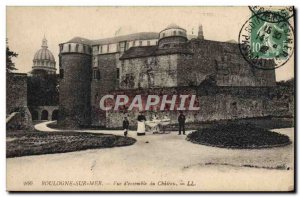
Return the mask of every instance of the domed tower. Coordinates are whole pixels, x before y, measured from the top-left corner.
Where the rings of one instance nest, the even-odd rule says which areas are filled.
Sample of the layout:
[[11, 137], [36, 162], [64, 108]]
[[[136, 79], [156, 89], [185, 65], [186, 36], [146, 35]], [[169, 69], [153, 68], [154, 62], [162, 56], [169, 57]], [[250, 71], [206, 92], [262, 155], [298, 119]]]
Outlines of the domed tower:
[[159, 40], [158, 44], [159, 48], [166, 48], [175, 47], [179, 45], [177, 44], [184, 43], [187, 41], [187, 35], [186, 30], [174, 24], [172, 24], [170, 25], [159, 33]]
[[91, 112], [90, 97], [91, 91], [92, 61], [91, 46], [86, 43], [74, 42], [69, 42], [58, 45], [60, 46], [59, 63], [60, 61], [60, 74], [59, 97], [59, 112], [58, 125], [71, 128], [76, 128], [80, 126], [85, 126], [90, 125], [91, 117]]
[[34, 75], [47, 74], [55, 74], [56, 72], [56, 66], [55, 68], [56, 63], [53, 55], [51, 51], [49, 49], [48, 51], [47, 40], [44, 36], [42, 43], [41, 49], [40, 49], [35, 53], [33, 61], [32, 72], [30, 72]]

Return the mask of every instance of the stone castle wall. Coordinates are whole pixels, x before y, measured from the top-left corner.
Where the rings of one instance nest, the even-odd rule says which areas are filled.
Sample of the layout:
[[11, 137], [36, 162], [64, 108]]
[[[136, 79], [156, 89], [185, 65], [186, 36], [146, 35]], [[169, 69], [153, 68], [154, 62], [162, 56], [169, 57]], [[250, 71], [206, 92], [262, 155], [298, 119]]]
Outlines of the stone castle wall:
[[102, 112], [104, 111], [99, 110], [99, 103], [100, 99], [110, 91], [114, 90], [118, 87], [117, 70], [118, 58], [119, 54], [117, 53], [113, 53], [109, 54], [105, 54], [99, 55], [97, 57], [97, 61], [96, 68], [94, 65], [93, 70], [98, 69], [100, 73], [100, 78], [98, 79], [92, 79], [91, 86], [91, 117], [92, 125], [103, 126], [105, 126], [106, 118], [105, 113]]
[[[190, 41], [188, 43], [194, 54], [192, 56], [186, 55], [181, 55], [178, 64], [178, 73], [180, 73], [178, 80], [178, 86], [183, 86], [191, 84], [198, 86], [203, 80], [209, 76], [213, 76], [216, 80], [218, 86], [274, 86], [276, 81], [275, 76], [275, 70], [264, 70], [255, 68], [245, 61], [239, 51], [238, 44], [217, 42], [216, 41], [202, 40], [195, 39]], [[272, 62], [266, 60], [265, 64], [271, 64]]]
[[15, 112], [16, 109], [22, 107], [27, 106], [27, 76], [26, 74], [22, 74], [10, 73], [12, 74], [7, 74], [6, 91], [6, 113], [7, 115], [13, 112]]
[[6, 125], [8, 130], [13, 129], [32, 129], [32, 122], [31, 115], [28, 108], [27, 103], [27, 74], [12, 73], [8, 73], [6, 77], [6, 116], [8, 117], [14, 112], [16, 112], [15, 116], [10, 119], [10, 120], [6, 122]]
[[[199, 88], [178, 87], [174, 88], [159, 88], [144, 90], [118, 91], [112, 92], [115, 94], [125, 94], [132, 97], [139, 94], [147, 96], [152, 94], [159, 95], [167, 94], [171, 95], [175, 94], [179, 95], [196, 94], [200, 109], [197, 111], [184, 111], [186, 118], [186, 123], [197, 123], [221, 120], [227, 120], [249, 118], [255, 117], [278, 116], [293, 116], [293, 111], [290, 110], [292, 106], [292, 102], [288, 104], [282, 104], [282, 98], [280, 99], [274, 96], [275, 92], [273, 88], [247, 87], [223, 87]], [[135, 128], [136, 126], [136, 119], [138, 115], [138, 111], [111, 111], [106, 112], [106, 127], [111, 128], [121, 128], [122, 126], [123, 117], [127, 116], [130, 123], [130, 127]], [[156, 114], [160, 119], [166, 115], [171, 119], [171, 125], [177, 124], [178, 111], [168, 111], [150, 110], [145, 112], [145, 116], [149, 120]], [[280, 107], [276, 107], [281, 102]]]
[[158, 56], [154, 57], [154, 56], [142, 58], [138, 58], [123, 60], [124, 62], [120, 69], [121, 73], [120, 84], [120, 89], [132, 89], [141, 88], [164, 87], [172, 87], [177, 86], [177, 61], [178, 57], [175, 53], [174, 55], [168, 55]]

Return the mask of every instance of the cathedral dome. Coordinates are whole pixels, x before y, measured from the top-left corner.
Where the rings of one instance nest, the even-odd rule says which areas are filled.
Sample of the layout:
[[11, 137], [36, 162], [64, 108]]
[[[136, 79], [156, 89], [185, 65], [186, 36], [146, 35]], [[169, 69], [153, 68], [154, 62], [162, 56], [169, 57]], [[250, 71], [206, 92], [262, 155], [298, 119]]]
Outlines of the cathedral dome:
[[41, 48], [43, 49], [40, 49], [35, 53], [33, 61], [34, 60], [44, 60], [48, 61], [47, 60], [52, 62], [56, 62], [55, 61], [54, 57], [51, 51], [46, 48]]
[[55, 59], [51, 51], [48, 49], [46, 37], [45, 39], [45, 36], [42, 42], [42, 48], [37, 51], [34, 56], [33, 61], [33, 73], [36, 71], [44, 71], [49, 74], [53, 74], [56, 72], [55, 63], [56, 65]]

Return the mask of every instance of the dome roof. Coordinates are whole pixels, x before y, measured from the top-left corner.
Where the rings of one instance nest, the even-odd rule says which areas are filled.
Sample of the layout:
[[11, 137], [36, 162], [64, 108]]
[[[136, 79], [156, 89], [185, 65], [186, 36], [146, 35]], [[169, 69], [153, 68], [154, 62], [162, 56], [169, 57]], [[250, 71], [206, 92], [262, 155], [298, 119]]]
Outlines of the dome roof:
[[179, 29], [186, 30], [181, 27], [173, 23], [173, 24], [168, 25], [163, 31], [169, 29]]
[[167, 29], [174, 28], [178, 28], [183, 29], [177, 25], [173, 23], [173, 24], [168, 25], [166, 28]]
[[56, 70], [55, 65], [56, 64], [55, 59], [51, 51], [49, 49], [48, 51], [47, 41], [45, 37], [43, 38], [41, 49], [38, 50], [35, 54], [33, 59], [32, 74], [37, 75], [42, 71], [47, 73], [48, 74], [55, 74]]
[[42, 44], [42, 48], [40, 49], [35, 53], [33, 61], [39, 60], [37, 61], [46, 60], [51, 62], [55, 62], [55, 59], [51, 51], [49, 50], [48, 49], [47, 42], [46, 38], [44, 38]]
[[43, 48], [39, 50], [35, 53], [34, 58], [34, 60], [48, 60], [52, 62], [56, 62], [55, 61], [54, 57], [51, 51], [46, 48]]

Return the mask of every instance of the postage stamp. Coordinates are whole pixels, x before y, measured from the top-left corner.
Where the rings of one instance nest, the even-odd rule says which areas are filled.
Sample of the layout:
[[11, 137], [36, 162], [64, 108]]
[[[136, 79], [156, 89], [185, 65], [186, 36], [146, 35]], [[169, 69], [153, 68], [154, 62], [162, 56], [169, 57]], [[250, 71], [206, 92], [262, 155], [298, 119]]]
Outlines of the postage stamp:
[[6, 48], [6, 177], [7, 191], [89, 191], [112, 192], [218, 192], [226, 191], [239, 192], [244, 191], [295, 192], [295, 90], [295, 10], [292, 6], [188, 7], [64, 7], [7, 6], [6, 29], [7, 33]]
[[[240, 50], [245, 60], [255, 67], [262, 69], [275, 69], [280, 67], [284, 65], [289, 59], [292, 55], [294, 51], [294, 32], [293, 28], [290, 24], [286, 17], [284, 17], [276, 12], [268, 11], [264, 12], [257, 12], [257, 14], [253, 14], [250, 19], [247, 20], [240, 31], [239, 38]], [[265, 64], [265, 60], [273, 60], [275, 64]]]
[[[294, 6], [277, 7], [271, 6], [249, 6], [249, 9], [254, 13], [252, 14], [260, 14], [256, 17], [260, 17], [262, 20], [273, 23], [272, 22], [276, 23], [284, 21], [286, 21], [290, 18], [294, 16]], [[263, 15], [259, 15], [261, 14], [259, 13], [264, 13]]]

